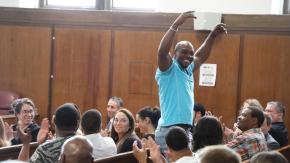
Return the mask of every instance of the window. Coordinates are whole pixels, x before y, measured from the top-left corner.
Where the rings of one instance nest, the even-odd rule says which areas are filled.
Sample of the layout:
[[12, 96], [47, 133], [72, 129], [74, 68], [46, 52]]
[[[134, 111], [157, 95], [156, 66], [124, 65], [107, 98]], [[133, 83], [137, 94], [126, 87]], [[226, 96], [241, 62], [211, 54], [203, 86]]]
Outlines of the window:
[[96, 0], [47, 0], [45, 6], [52, 7], [64, 7], [81, 8], [95, 8]]
[[112, 8], [115, 9], [120, 9], [143, 10], [155, 10], [156, 6], [156, 0], [112, 0]]

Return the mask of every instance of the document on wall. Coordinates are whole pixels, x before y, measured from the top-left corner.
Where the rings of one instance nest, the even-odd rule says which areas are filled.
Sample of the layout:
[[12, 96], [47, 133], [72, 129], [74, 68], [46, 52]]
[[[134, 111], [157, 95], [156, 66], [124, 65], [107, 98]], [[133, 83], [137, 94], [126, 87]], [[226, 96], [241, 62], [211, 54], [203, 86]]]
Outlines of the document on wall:
[[199, 81], [199, 85], [202, 86], [213, 86], [211, 87], [215, 86], [216, 78], [217, 68], [217, 64], [202, 64], [200, 67]]

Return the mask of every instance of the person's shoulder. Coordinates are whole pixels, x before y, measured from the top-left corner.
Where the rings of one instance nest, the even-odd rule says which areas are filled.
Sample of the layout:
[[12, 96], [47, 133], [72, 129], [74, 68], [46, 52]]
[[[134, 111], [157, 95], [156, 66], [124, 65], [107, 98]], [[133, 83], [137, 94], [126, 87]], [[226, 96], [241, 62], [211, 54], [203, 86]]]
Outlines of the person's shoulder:
[[167, 69], [163, 71], [160, 70], [158, 66], [156, 73], [157, 77], [159, 75], [167, 74], [170, 73], [173, 69], [178, 68], [178, 64], [176, 60], [174, 58], [171, 63]]
[[39, 131], [40, 130], [40, 126], [38, 124], [34, 123], [31, 124], [27, 127], [32, 131], [30, 132]]
[[60, 148], [65, 141], [65, 140], [69, 138], [70, 137], [63, 137], [61, 138], [57, 138], [50, 141], [44, 143], [39, 146], [45, 150], [53, 149], [58, 148]]
[[110, 137], [103, 137], [103, 141], [104, 140], [107, 142], [114, 143], [115, 144], [114, 140]]

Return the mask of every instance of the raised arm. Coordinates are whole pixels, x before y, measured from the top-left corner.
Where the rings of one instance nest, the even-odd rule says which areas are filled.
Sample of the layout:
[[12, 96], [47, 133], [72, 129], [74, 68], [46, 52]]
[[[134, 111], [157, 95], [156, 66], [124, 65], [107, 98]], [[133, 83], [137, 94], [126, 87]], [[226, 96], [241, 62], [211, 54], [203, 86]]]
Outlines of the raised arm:
[[193, 11], [188, 11], [179, 15], [165, 34], [162, 39], [159, 46], [158, 51], [158, 64], [159, 68], [161, 71], [165, 71], [168, 69], [172, 62], [172, 58], [169, 54], [170, 49], [172, 45], [175, 34], [177, 31], [179, 26], [183, 24], [188, 18], [195, 18]]
[[226, 25], [222, 23], [217, 25], [216, 25], [213, 31], [211, 31], [209, 35], [208, 35], [206, 39], [196, 52], [195, 51], [194, 58], [194, 64], [195, 66], [194, 71], [198, 69], [199, 68], [201, 64], [205, 62], [209, 56], [215, 39], [217, 36], [223, 33], [227, 33], [225, 26]]
[[25, 161], [27, 161], [29, 159], [30, 147], [30, 143], [32, 138], [31, 133], [29, 129], [26, 130], [26, 133], [21, 129], [18, 127], [17, 128], [17, 133], [19, 137], [23, 144], [20, 152], [18, 158], [18, 160]]

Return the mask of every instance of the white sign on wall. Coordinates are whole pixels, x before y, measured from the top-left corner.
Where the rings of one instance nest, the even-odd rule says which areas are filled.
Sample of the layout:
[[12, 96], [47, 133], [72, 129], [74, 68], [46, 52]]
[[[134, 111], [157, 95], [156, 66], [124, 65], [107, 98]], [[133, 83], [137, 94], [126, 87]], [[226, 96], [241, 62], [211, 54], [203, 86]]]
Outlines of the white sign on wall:
[[216, 78], [217, 68], [217, 64], [202, 64], [200, 67], [199, 81], [199, 85], [202, 86], [215, 86]]

